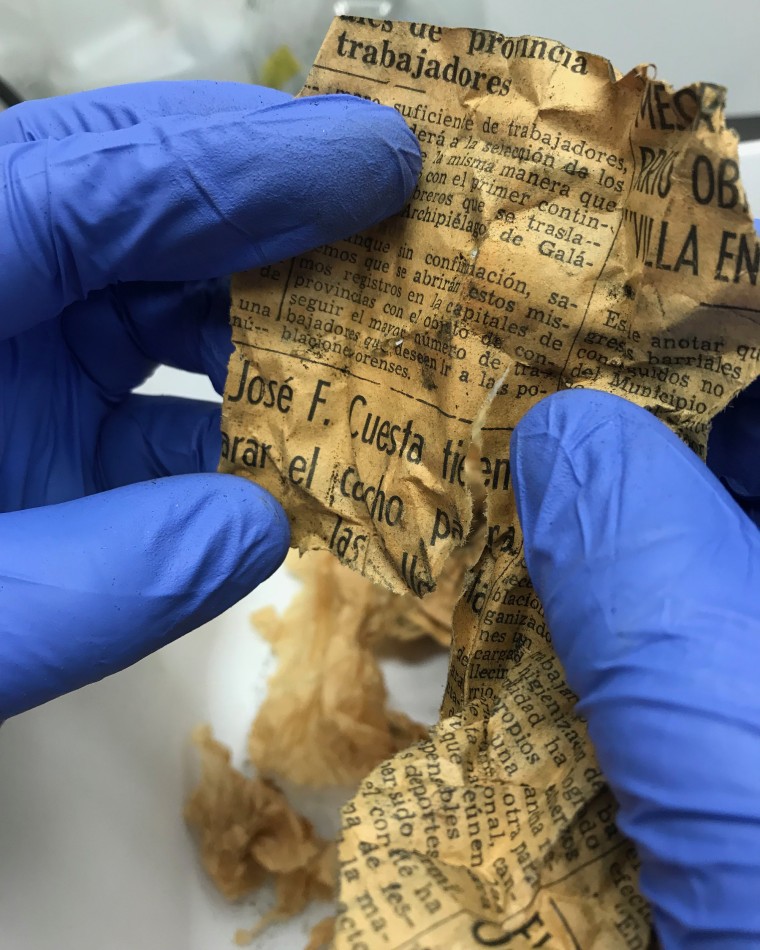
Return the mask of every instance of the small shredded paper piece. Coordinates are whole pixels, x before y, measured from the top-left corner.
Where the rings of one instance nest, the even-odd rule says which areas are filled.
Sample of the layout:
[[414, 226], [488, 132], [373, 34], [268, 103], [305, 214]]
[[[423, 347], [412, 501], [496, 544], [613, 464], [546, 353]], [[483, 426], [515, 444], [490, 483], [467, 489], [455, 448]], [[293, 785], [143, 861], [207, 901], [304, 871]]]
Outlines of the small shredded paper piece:
[[461, 589], [466, 566], [478, 557], [476, 545], [457, 548], [436, 591], [424, 600], [391, 593], [344, 566], [327, 552], [313, 552], [300, 559], [290, 559], [291, 570], [304, 581], [303, 588], [282, 616], [270, 607], [255, 614], [252, 619], [257, 629], [271, 644], [279, 662], [249, 736], [249, 758], [261, 773], [311, 788], [356, 784], [377, 764], [427, 734], [427, 728], [411, 721], [404, 713], [387, 709], [385, 685], [375, 651], [392, 649], [393, 640], [407, 641], [427, 637], [449, 648], [453, 609]]
[[323, 919], [312, 928], [309, 942], [304, 950], [323, 950], [331, 946], [335, 930], [335, 918], [332, 916]]
[[355, 785], [374, 767], [428, 732], [401, 713], [388, 711], [383, 676], [371, 648], [372, 636], [367, 624], [379, 610], [376, 587], [324, 552], [308, 555], [309, 570], [302, 572], [304, 587], [281, 617], [271, 608], [256, 613], [252, 620], [274, 649], [280, 665], [268, 684], [268, 693], [253, 725], [249, 739], [249, 758], [260, 772], [309, 787]]
[[[309, 822], [296, 813], [272, 778], [311, 788], [358, 784], [378, 763], [427, 735], [427, 729], [400, 712], [388, 709], [383, 677], [374, 650], [392, 650], [393, 643], [428, 637], [443, 647], [451, 643], [451, 618], [467, 563], [478, 556], [473, 546], [460, 548], [447, 569], [448, 581], [424, 602], [379, 588], [323, 551], [289, 557], [289, 570], [302, 581], [302, 589], [282, 616], [269, 608], [252, 615], [253, 625], [272, 645], [280, 664], [269, 685], [269, 692], [253, 724], [249, 740], [249, 758], [263, 777], [251, 779], [233, 767], [229, 750], [213, 738], [208, 726], [199, 727], [192, 738], [201, 755], [201, 779], [185, 810], [186, 820], [198, 833], [205, 869], [221, 893], [231, 901], [249, 895], [270, 877], [275, 879], [276, 906], [252, 928], [239, 930], [234, 938], [241, 947], [249, 944], [269, 926], [300, 913], [311, 900], [336, 898], [336, 847], [315, 835]], [[313, 927], [307, 950], [331, 945], [335, 918], [328, 917]]]
[[249, 942], [269, 924], [298, 914], [313, 900], [334, 899], [336, 882], [335, 844], [319, 838], [309, 822], [294, 811], [275, 783], [259, 778], [248, 778], [231, 765], [229, 750], [213, 738], [208, 726], [195, 730], [193, 740], [200, 753], [201, 777], [198, 786], [186, 805], [185, 818], [198, 837], [204, 867], [219, 890], [230, 901], [249, 895], [270, 877], [275, 881], [276, 906], [250, 931], [239, 931], [237, 942]]
[[[757, 376], [760, 357], [760, 249], [739, 175], [736, 136], [724, 127], [725, 90], [705, 82], [675, 90], [640, 67], [622, 76], [605, 60], [546, 39], [344, 16], [334, 22], [301, 95], [349, 92], [397, 108], [420, 141], [424, 164], [414, 196], [400, 214], [359, 235], [233, 278], [231, 318], [234, 342], [224, 399], [221, 470], [254, 479], [283, 501], [300, 551], [328, 550], [307, 580], [307, 591], [281, 620], [265, 613], [256, 618], [281, 662], [251, 736], [251, 756], [265, 775], [285, 775], [309, 786], [362, 779], [357, 795], [343, 810], [339, 857], [340, 890], [333, 947], [444, 950], [482, 946], [599, 950], [648, 946], [650, 911], [637, 889], [637, 855], [615, 826], [615, 806], [559, 665], [527, 570], [511, 481], [508, 440], [520, 417], [548, 393], [585, 386], [623, 396], [655, 414], [703, 457], [711, 418]], [[289, 857], [318, 862], [321, 848], [267, 784], [248, 786], [233, 778], [232, 790], [210, 798], [253, 813], [232, 822], [206, 807], [202, 838], [205, 863], [231, 897], [263, 873], [258, 854], [267, 807], [275, 838], [294, 838]], [[450, 666], [439, 722], [426, 737], [389, 712], [371, 645], [397, 630], [451, 637]], [[387, 607], [364, 579], [338, 573], [338, 562], [402, 598]], [[259, 862], [243, 869], [243, 851]]]

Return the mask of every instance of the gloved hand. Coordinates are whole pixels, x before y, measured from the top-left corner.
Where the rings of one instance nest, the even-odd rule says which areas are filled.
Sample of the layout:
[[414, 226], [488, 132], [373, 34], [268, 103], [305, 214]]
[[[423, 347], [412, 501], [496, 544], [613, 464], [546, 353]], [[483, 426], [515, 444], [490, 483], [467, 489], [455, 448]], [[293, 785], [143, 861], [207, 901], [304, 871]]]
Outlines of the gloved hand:
[[[716, 474], [750, 518], [760, 527], [760, 466], [757, 461], [760, 454], [760, 378], [738, 395], [714, 420], [709, 437], [707, 463], [711, 470]], [[760, 372], [760, 353], [756, 360], [750, 353], [748, 357], [755, 372]], [[755, 219], [756, 232], [760, 235], [760, 219]]]
[[221, 393], [231, 344], [227, 323], [228, 289], [218, 278], [236, 270], [266, 264], [359, 231], [401, 208], [414, 186], [420, 163], [417, 141], [395, 111], [343, 96], [296, 100], [270, 89], [213, 83], [158, 83], [111, 89], [20, 105], [0, 115], [0, 560], [0, 720], [120, 669], [225, 610], [278, 567], [288, 545], [287, 520], [277, 502], [243, 479], [212, 474], [220, 453], [219, 408], [186, 400], [131, 396], [159, 362], [208, 375]]
[[664, 948], [760, 948], [760, 533], [703, 463], [654, 416], [616, 396], [588, 391], [569, 391], [545, 398], [522, 419], [512, 438], [512, 468], [529, 572], [544, 606], [554, 644], [588, 725], [601, 766], [619, 804], [618, 826], [635, 842], [641, 859], [641, 890], [653, 905], [655, 926]]

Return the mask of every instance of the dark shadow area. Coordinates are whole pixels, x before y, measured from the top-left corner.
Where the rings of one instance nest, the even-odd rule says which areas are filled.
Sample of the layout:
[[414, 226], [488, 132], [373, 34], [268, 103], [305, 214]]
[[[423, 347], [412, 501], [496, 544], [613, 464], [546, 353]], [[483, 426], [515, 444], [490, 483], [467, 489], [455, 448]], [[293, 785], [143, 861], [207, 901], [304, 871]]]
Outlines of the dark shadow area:
[[729, 127], [737, 131], [742, 141], [754, 139], [760, 139], [760, 115], [748, 116], [727, 117], [727, 123]]

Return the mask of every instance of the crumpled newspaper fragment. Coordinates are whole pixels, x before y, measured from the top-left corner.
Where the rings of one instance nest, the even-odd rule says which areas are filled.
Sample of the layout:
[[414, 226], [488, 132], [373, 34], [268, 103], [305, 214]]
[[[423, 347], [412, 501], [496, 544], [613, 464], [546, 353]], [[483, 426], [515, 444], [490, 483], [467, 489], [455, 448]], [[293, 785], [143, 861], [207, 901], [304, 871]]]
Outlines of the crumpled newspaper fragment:
[[[548, 393], [583, 386], [611, 392], [649, 409], [703, 456], [712, 417], [757, 376], [760, 363], [760, 249], [739, 176], [736, 138], [724, 127], [724, 89], [704, 82], [676, 90], [639, 67], [622, 76], [607, 61], [548, 39], [349, 16], [335, 21], [302, 94], [350, 92], [394, 107], [405, 117], [423, 148], [423, 166], [417, 188], [403, 212], [366, 232], [233, 278], [231, 318], [234, 342], [225, 395], [220, 469], [256, 480], [284, 502], [299, 550], [326, 549], [341, 562], [396, 593], [429, 596], [474, 523], [464, 460], [474, 452], [485, 498], [485, 538], [476, 564], [466, 571], [453, 617], [449, 673], [439, 723], [431, 735], [375, 766], [343, 813], [336, 947], [451, 948], [502, 945], [601, 948], [645, 947], [650, 937], [649, 909], [636, 888], [636, 856], [614, 825], [614, 805], [559, 665], [527, 570], [511, 482], [509, 438], [520, 417]], [[385, 697], [362, 650], [343, 649], [345, 669], [365, 678], [381, 709]], [[391, 728], [349, 693], [344, 709], [356, 709], [372, 736], [392, 749]], [[344, 710], [326, 684], [306, 689], [340, 719]], [[256, 755], [265, 762], [277, 728], [273, 718], [257, 740]], [[283, 668], [296, 669], [293, 647], [275, 634]], [[344, 724], [333, 735], [351, 761], [351, 729]], [[370, 598], [357, 586], [353, 596], [367, 608]], [[342, 596], [330, 591], [330, 603], [339, 614]], [[290, 729], [292, 741], [317, 734]]]

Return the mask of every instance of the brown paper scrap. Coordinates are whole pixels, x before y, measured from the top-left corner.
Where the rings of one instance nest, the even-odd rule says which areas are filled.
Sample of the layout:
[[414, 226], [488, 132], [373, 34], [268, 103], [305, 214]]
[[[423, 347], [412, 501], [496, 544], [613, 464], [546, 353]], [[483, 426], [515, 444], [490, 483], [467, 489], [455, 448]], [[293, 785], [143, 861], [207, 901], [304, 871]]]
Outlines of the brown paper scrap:
[[704, 454], [710, 418], [757, 375], [760, 355], [760, 250], [739, 177], [736, 137], [724, 127], [724, 89], [703, 82], [677, 91], [638, 68], [621, 77], [607, 61], [546, 39], [348, 17], [335, 21], [303, 89], [305, 95], [348, 92], [393, 106], [406, 118], [423, 147], [423, 168], [412, 200], [400, 214], [365, 233], [234, 279], [231, 317], [235, 344], [225, 394], [221, 470], [251, 477], [283, 500], [300, 550], [323, 548], [389, 590], [428, 595], [453, 551], [469, 537], [473, 520], [463, 460], [474, 449], [487, 498], [485, 548], [467, 577], [455, 613], [449, 677], [440, 722], [430, 737], [375, 768], [345, 812], [336, 947], [442, 948], [479, 946], [645, 947], [649, 932], [648, 909], [636, 890], [635, 854], [613, 826], [614, 807], [551, 646], [538, 601], [528, 578], [510, 481], [509, 436], [520, 417], [545, 394], [572, 387], [595, 387], [631, 399], [664, 420], [697, 452]]
[[[478, 557], [478, 544], [457, 549], [436, 591], [424, 601], [386, 591], [344, 566], [325, 551], [291, 556], [289, 566], [304, 587], [281, 617], [271, 610], [258, 611], [251, 619], [278, 652], [278, 644], [286, 647], [249, 736], [249, 758], [259, 768], [259, 778], [250, 779], [232, 767], [230, 752], [202, 726], [193, 738], [201, 753], [202, 777], [186, 809], [187, 821], [198, 831], [205, 867], [221, 894], [233, 901], [256, 889], [271, 874], [275, 879], [277, 905], [252, 928], [236, 932], [236, 943], [248, 946], [267, 926], [298, 914], [310, 900], [335, 896], [335, 848], [317, 837], [316, 862], [310, 825], [295, 812], [271, 777], [311, 788], [349, 783], [354, 787], [376, 764], [428, 733], [401, 712], [386, 709], [384, 680], [375, 657], [378, 650], [393, 652], [394, 643], [427, 637], [449, 648], [453, 611], [466, 566]], [[328, 917], [313, 927], [306, 950], [329, 946], [334, 934], [334, 917]], [[293, 827], [305, 835], [305, 846], [294, 848]], [[260, 851], [261, 835], [266, 841], [266, 860]]]
[[311, 930], [309, 942], [304, 950], [321, 950], [332, 945], [335, 929], [335, 917], [326, 917], [317, 923]]
[[185, 806], [185, 819], [198, 836], [204, 867], [218, 889], [228, 900], [233, 901], [250, 894], [272, 876], [275, 883], [276, 905], [251, 931], [240, 931], [236, 938], [240, 945], [248, 943], [267, 926], [300, 913], [312, 900], [331, 900], [336, 892], [335, 845], [320, 838], [306, 819], [295, 813], [278, 787], [268, 780], [247, 777], [231, 765], [229, 751], [213, 738], [209, 727], [199, 727], [192, 738], [202, 757], [200, 783]]
[[337, 785], [355, 785], [376, 765], [425, 735], [428, 731], [400, 712], [388, 710], [384, 678], [373, 652], [368, 623], [378, 611], [377, 588], [361, 576], [348, 570], [330, 555], [322, 552], [305, 556], [309, 569], [302, 572], [304, 587], [281, 617], [271, 608], [257, 612], [252, 619], [256, 627], [272, 645], [279, 662], [249, 736], [249, 757], [260, 773], [314, 788]]

